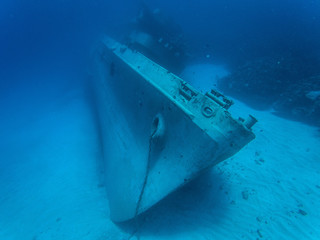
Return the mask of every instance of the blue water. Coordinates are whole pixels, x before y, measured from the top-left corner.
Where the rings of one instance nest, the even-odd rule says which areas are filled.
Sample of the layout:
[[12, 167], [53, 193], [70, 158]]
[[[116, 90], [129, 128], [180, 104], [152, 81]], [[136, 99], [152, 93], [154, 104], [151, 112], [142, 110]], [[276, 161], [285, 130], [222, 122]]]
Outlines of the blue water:
[[[2, 0], [0, 4], [0, 167], [0, 239], [128, 239], [132, 231], [132, 226], [117, 226], [110, 221], [106, 194], [101, 182], [101, 147], [99, 133], [92, 111], [87, 83], [92, 50], [104, 32], [120, 40], [131, 30], [133, 20], [143, 5], [140, 1], [119, 0], [71, 1]], [[319, 81], [309, 80], [320, 76], [320, 2], [311, 0], [215, 1], [150, 0], [144, 2], [151, 10], [158, 9], [174, 23], [178, 25], [186, 45], [186, 51], [189, 57], [186, 64], [223, 65], [231, 74], [249, 62], [253, 67], [255, 62], [279, 59], [291, 59], [276, 75], [282, 83], [269, 90], [273, 82], [254, 83], [248, 94], [225, 89], [226, 93], [249, 106], [254, 111], [278, 111], [270, 115], [269, 122], [279, 120], [279, 126], [286, 126], [280, 121], [288, 121], [291, 128], [303, 129], [296, 137], [312, 145], [304, 146], [283, 159], [297, 159], [305, 155], [310, 161], [302, 172], [314, 169], [310, 176], [313, 191], [319, 195], [319, 163], [317, 146], [319, 137], [320, 95], [315, 95], [314, 99], [306, 98], [307, 93], [320, 91]], [[223, 178], [217, 169], [214, 175], [207, 175], [181, 190], [155, 209], [141, 239], [213, 239], [264, 239], [259, 232], [251, 235], [246, 230], [230, 229], [231, 235], [226, 236], [218, 226], [230, 226], [215, 218], [208, 224], [192, 224], [208, 212], [222, 218], [231, 211], [220, 213], [230, 199], [218, 193], [220, 185], [229, 186], [227, 178]], [[295, 215], [287, 210], [292, 220], [278, 221], [278, 225], [285, 226], [282, 233], [276, 226], [271, 239], [281, 239], [286, 235], [290, 239], [320, 239], [319, 232], [314, 230], [320, 228], [319, 221], [314, 220], [319, 214], [316, 207], [304, 219], [297, 238], [285, 228], [305, 213]], [[305, 97], [292, 100], [297, 105], [283, 104], [289, 97], [278, 99], [280, 95], [301, 94]], [[263, 132], [271, 132], [272, 123], [258, 128], [260, 140], [268, 137]], [[305, 196], [304, 207], [319, 206]], [[302, 83], [308, 84], [303, 93], [295, 91]], [[209, 234], [201, 233], [208, 225], [216, 231]], [[260, 151], [250, 148], [246, 153], [251, 154], [248, 159]], [[218, 184], [209, 194], [207, 184]], [[268, 94], [262, 89], [267, 89], [274, 98], [268, 102]], [[291, 201], [291, 191], [283, 201]], [[279, 209], [287, 209], [286, 205], [279, 204]], [[300, 177], [289, 175], [291, 179]], [[161, 218], [162, 212], [167, 217]], [[284, 151], [286, 141], [284, 136]]]

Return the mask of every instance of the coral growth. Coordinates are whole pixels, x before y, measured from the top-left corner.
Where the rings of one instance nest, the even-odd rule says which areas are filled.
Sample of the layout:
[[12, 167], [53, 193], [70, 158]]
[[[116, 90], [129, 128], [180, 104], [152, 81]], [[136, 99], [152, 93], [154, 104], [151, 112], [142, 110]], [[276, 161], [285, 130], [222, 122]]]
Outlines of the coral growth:
[[260, 109], [273, 108], [278, 115], [319, 125], [320, 107], [320, 73], [316, 74], [315, 65], [299, 58], [291, 57], [277, 57], [260, 59], [246, 63], [236, 69], [228, 76], [222, 79], [218, 82], [218, 86], [226, 93], [238, 98], [250, 105]]

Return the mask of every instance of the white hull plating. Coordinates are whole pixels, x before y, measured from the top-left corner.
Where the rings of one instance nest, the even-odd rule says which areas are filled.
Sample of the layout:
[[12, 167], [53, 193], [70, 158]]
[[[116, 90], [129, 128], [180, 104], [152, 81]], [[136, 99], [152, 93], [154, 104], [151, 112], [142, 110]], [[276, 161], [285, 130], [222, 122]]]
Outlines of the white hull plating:
[[250, 131], [250, 125], [234, 119], [223, 106], [224, 102], [211, 94], [204, 95], [194, 89], [184, 81], [139, 53], [106, 37], [95, 59], [94, 79], [93, 79], [101, 128], [105, 164], [106, 182], [110, 208], [111, 219], [115, 221], [123, 221], [131, 219], [152, 206], [173, 191], [198, 175], [203, 171], [229, 157], [234, 154], [254, 138], [254, 134]]

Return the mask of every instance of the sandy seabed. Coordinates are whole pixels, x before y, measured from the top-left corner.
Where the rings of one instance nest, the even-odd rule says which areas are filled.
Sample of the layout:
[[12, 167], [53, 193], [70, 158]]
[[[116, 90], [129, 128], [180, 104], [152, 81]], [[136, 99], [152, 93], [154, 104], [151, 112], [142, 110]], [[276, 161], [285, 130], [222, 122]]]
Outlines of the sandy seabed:
[[187, 239], [320, 239], [320, 133], [318, 128], [277, 117], [270, 111], [256, 111], [237, 101], [231, 109], [232, 115], [245, 117], [249, 114], [254, 115], [259, 121], [253, 128], [257, 138], [234, 156], [216, 166], [212, 170], [166, 198], [137, 220], [126, 224], [115, 224], [109, 220], [108, 202], [101, 177], [99, 162], [100, 156], [99, 139], [90, 109], [81, 91], [74, 91], [62, 97], [43, 112], [24, 119], [18, 113], [10, 114], [11, 120], [3, 118], [0, 130], [4, 136], [0, 146], [1, 155], [0, 184], [0, 240], [11, 240], [84, 239], [88, 240], [139, 239], [143, 240], [164, 239], [168, 240]]

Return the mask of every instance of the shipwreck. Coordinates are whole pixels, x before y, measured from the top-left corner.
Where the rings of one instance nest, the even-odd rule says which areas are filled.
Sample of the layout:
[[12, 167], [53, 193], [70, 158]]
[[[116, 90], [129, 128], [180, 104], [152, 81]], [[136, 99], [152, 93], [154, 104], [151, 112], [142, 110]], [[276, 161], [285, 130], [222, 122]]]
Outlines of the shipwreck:
[[95, 54], [92, 75], [92, 81], [101, 134], [105, 167], [105, 179], [110, 209], [110, 216], [113, 221], [118, 222], [129, 220], [148, 209], [172, 192], [182, 186], [213, 166], [233, 155], [256, 137], [250, 128], [256, 123], [255, 117], [250, 116], [246, 119], [234, 119], [228, 111], [233, 102], [215, 90], [204, 94], [197, 90], [177, 76], [148, 58], [141, 53], [108, 37], [104, 37]]

